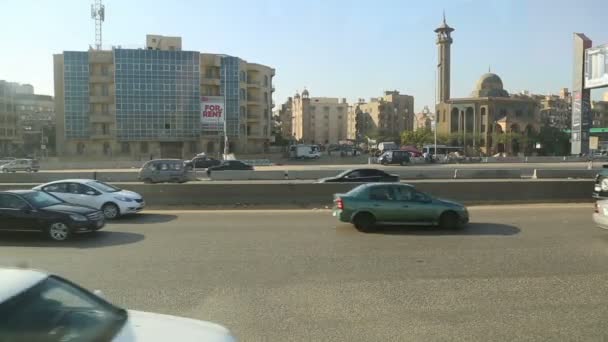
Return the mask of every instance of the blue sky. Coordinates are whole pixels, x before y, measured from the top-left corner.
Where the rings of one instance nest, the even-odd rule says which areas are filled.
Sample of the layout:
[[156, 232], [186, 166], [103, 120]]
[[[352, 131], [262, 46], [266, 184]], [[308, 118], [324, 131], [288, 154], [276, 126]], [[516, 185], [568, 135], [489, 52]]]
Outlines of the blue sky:
[[[249, 61], [273, 66], [276, 70], [274, 99], [278, 104], [306, 86], [313, 96], [345, 97], [350, 100], [380, 96], [384, 90], [396, 89], [415, 97], [415, 110], [433, 104], [436, 52], [434, 28], [440, 24], [442, 12], [445, 8], [448, 24], [455, 28], [452, 50], [452, 97], [468, 96], [477, 80], [488, 68], [500, 75], [507, 90], [514, 92], [526, 89], [536, 93], [557, 93], [561, 87], [571, 87], [572, 32], [583, 32], [594, 41], [594, 45], [608, 43], [608, 31], [605, 26], [608, 1], [604, 0], [500, 0], [405, 1], [401, 0], [351, 1], [312, 0], [304, 1], [256, 0], [211, 1], [105, 0], [107, 16], [104, 26], [104, 44], [109, 45], [144, 46], [146, 33], [183, 36], [183, 49], [234, 55]], [[52, 54], [67, 50], [86, 50], [94, 40], [94, 25], [89, 16], [90, 0], [0, 0], [0, 31], [2, 35], [2, 51], [0, 55], [0, 79], [34, 84], [37, 92], [53, 94]], [[601, 92], [595, 91], [593, 95], [597, 98]]]

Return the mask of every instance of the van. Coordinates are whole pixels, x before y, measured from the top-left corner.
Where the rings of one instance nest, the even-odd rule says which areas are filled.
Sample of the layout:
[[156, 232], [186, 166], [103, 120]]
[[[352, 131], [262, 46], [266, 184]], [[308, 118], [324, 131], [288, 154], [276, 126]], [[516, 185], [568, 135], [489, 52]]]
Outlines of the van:
[[38, 172], [40, 168], [38, 160], [34, 159], [15, 159], [4, 164], [0, 167], [0, 171], [5, 173], [12, 172], [22, 171], [29, 172]]
[[409, 163], [411, 157], [409, 151], [399, 150], [393, 150], [384, 152], [379, 158], [379, 161], [382, 165], [395, 164], [405, 165]]
[[149, 161], [144, 164], [141, 169], [138, 176], [139, 180], [149, 184], [166, 182], [179, 183], [186, 183], [189, 179], [187, 168], [185, 166], [183, 161], [178, 159], [159, 159]]

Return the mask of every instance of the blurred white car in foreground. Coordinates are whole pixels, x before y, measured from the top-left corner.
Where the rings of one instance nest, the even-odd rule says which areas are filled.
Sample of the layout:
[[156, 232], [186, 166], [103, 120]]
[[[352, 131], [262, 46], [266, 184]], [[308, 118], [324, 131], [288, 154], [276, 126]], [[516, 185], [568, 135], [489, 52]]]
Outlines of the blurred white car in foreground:
[[105, 341], [125, 342], [140, 341], [173, 341], [188, 342], [192, 341], [223, 342], [234, 342], [235, 340], [227, 329], [214, 323], [179, 317], [123, 309], [113, 305], [104, 299], [62, 278], [39, 271], [23, 269], [0, 268], [0, 341], [22, 342]]
[[595, 211], [593, 215], [593, 219], [594, 221], [599, 227], [604, 229], [608, 229], [608, 200], [598, 200], [595, 204]]
[[98, 209], [102, 211], [106, 219], [111, 220], [123, 215], [136, 213], [144, 209], [145, 205], [144, 199], [141, 195], [131, 191], [121, 189], [114, 186], [97, 180], [85, 179], [67, 179], [44, 184], [34, 187], [33, 189], [47, 192], [69, 203], [82, 205]]

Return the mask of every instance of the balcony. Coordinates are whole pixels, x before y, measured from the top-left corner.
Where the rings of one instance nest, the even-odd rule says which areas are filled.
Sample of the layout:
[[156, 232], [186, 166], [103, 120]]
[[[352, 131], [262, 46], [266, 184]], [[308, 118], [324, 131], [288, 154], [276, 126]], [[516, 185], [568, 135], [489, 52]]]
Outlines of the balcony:
[[109, 114], [108, 114], [95, 113], [90, 115], [89, 119], [91, 123], [112, 123], [115, 121], [113, 116]]
[[261, 82], [257, 81], [253, 81], [249, 80], [247, 82], [247, 87], [252, 88], [260, 88], [261, 86]]
[[108, 140], [113, 139], [113, 136], [108, 132], [106, 133], [98, 131], [95, 131], [91, 133], [90, 138], [92, 140]]
[[89, 53], [89, 63], [93, 64], [96, 63], [112, 64], [113, 62], [113, 53], [110, 51], [106, 52], [106, 51], [101, 52], [95, 51], [93, 51]]
[[92, 103], [96, 103], [109, 104], [113, 103], [113, 97], [108, 95], [107, 96], [101, 95], [91, 95], [89, 99], [89, 102]]
[[89, 78], [89, 83], [113, 83], [113, 76], [111, 75], [90, 75]]
[[205, 85], [212, 85], [219, 86], [221, 85], [221, 81], [220, 78], [210, 78], [202, 77], [200, 81], [200, 84]]

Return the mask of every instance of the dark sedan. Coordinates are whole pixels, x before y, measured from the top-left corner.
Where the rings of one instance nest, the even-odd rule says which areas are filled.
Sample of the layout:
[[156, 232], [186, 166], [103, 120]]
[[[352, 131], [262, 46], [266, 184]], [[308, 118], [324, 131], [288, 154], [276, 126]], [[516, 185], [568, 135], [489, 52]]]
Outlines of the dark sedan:
[[214, 166], [207, 169], [207, 174], [211, 175], [211, 172], [223, 171], [228, 170], [254, 170], [253, 166], [252, 166], [241, 161], [235, 160], [225, 160], [227, 161], [222, 161], [220, 165]]
[[31, 190], [0, 191], [0, 230], [27, 230], [44, 232], [49, 238], [55, 241], [63, 241], [69, 239], [72, 234], [96, 231], [102, 228], [105, 224], [103, 214], [97, 209], [68, 203], [43, 191]]
[[210, 167], [216, 166], [221, 164], [221, 161], [217, 159], [210, 157], [204, 156], [200, 156], [202, 157], [196, 157], [191, 160], [183, 162], [187, 168], [206, 169]]
[[352, 170], [347, 170], [334, 177], [323, 178], [317, 181], [321, 183], [338, 182], [367, 183], [374, 182], [399, 182], [400, 180], [398, 175], [389, 174], [381, 170], [377, 169], [350, 169]]

